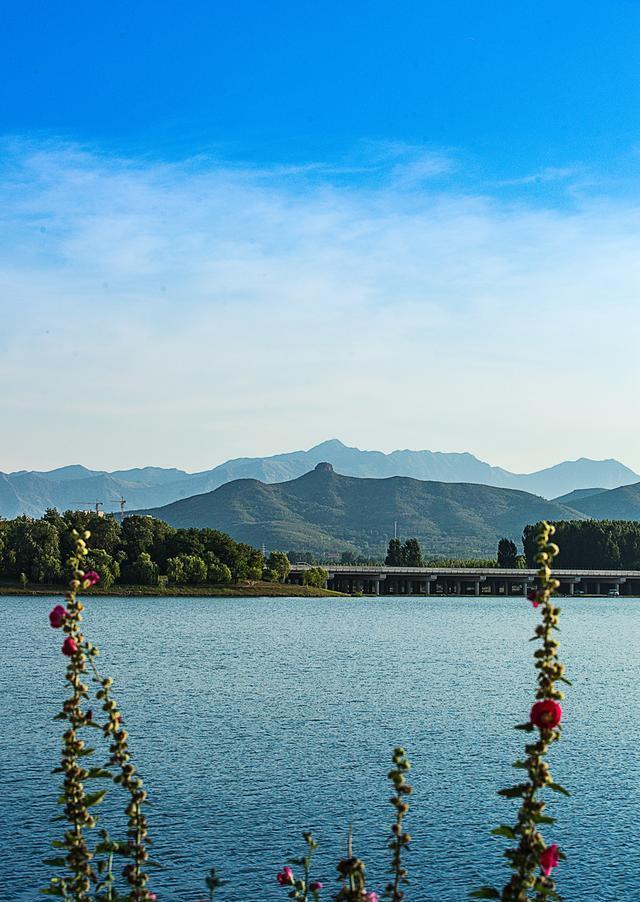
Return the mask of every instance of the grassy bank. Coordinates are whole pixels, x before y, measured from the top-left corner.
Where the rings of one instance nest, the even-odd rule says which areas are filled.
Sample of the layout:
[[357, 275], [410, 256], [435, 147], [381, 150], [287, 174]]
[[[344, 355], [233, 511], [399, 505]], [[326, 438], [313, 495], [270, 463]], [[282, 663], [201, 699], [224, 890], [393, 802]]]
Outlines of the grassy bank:
[[[130, 597], [305, 597], [341, 596], [343, 593], [313, 587], [258, 581], [242, 581], [236, 585], [163, 587], [115, 585], [107, 590], [95, 587], [88, 591], [86, 595]], [[66, 587], [61, 585], [47, 586], [38, 584], [23, 586], [17, 583], [8, 583], [0, 582], [0, 595], [13, 596], [47, 596], [64, 594]]]

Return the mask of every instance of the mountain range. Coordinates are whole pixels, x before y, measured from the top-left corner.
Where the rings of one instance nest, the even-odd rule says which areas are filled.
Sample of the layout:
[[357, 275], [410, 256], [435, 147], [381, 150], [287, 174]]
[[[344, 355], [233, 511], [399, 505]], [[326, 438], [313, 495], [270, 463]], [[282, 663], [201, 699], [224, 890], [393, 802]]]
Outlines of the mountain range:
[[[179, 469], [148, 467], [109, 472], [92, 470], [79, 465], [67, 466], [50, 471], [22, 471], [0, 474], [0, 516], [10, 518], [22, 513], [39, 517], [47, 507], [86, 509], [100, 501], [105, 511], [119, 511], [121, 498], [125, 499], [127, 509], [160, 507], [181, 499], [209, 492], [236, 479], [252, 479], [271, 484], [293, 480], [309, 471], [319, 462], [329, 462], [341, 475], [377, 479], [400, 476], [426, 481], [475, 484], [520, 490], [551, 499], [584, 489], [594, 493], [640, 482], [640, 476], [614, 459], [597, 461], [584, 458], [566, 462], [528, 474], [517, 474], [482, 461], [468, 453], [398, 450], [387, 454], [377, 451], [361, 451], [335, 439], [321, 443], [306, 451], [297, 451], [265, 457], [233, 459], [206, 471], [191, 474]], [[569, 503], [561, 497], [559, 503]]]
[[477, 556], [495, 556], [497, 542], [503, 535], [520, 542], [524, 525], [543, 519], [576, 519], [584, 515], [566, 506], [522, 491], [475, 484], [425, 481], [399, 476], [376, 479], [338, 475], [327, 461], [295, 480], [269, 484], [253, 479], [234, 480], [211, 492], [178, 501], [166, 506], [136, 512], [157, 517], [176, 527], [211, 527], [227, 532], [236, 540], [259, 546], [263, 543], [269, 548], [310, 550], [317, 554], [350, 550], [378, 557], [383, 554], [397, 524], [400, 535], [419, 539], [426, 554]]

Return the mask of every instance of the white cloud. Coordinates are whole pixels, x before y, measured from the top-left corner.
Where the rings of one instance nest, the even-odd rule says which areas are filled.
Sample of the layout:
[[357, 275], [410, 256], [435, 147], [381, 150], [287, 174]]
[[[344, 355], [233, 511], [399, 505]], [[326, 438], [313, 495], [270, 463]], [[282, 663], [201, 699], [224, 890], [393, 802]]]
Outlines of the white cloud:
[[[52, 466], [75, 461], [106, 468], [153, 463], [201, 469], [231, 456], [288, 450], [334, 435], [365, 447], [427, 447], [439, 450], [471, 450], [498, 464], [522, 470], [577, 456], [617, 456], [640, 470], [640, 456], [630, 412], [640, 381], [635, 349], [640, 338], [640, 206], [630, 202], [582, 199], [563, 209], [497, 199], [438, 184], [438, 174], [455, 170], [448, 158], [404, 148], [371, 158], [375, 179], [348, 178], [347, 167], [319, 165], [256, 170], [200, 159], [177, 165], [109, 158], [66, 146], [15, 144], [7, 145], [0, 189], [0, 379], [3, 432], [0, 469]], [[84, 431], [71, 438], [80, 421]]]

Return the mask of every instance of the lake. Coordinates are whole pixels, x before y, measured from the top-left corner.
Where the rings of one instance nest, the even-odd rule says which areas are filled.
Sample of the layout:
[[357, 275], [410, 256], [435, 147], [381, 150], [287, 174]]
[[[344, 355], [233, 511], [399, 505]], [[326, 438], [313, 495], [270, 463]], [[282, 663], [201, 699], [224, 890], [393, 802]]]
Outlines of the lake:
[[[353, 822], [355, 852], [366, 860], [370, 889], [384, 889], [387, 828], [392, 816], [386, 774], [393, 745], [403, 743], [412, 761], [413, 805], [405, 823], [413, 838], [407, 900], [457, 902], [481, 883], [507, 879], [500, 857], [506, 841], [488, 835], [499, 822], [512, 822], [517, 805], [496, 796], [496, 790], [515, 781], [519, 772], [508, 766], [521, 752], [526, 735], [511, 728], [526, 719], [533, 697], [532, 631], [537, 615], [523, 598], [492, 598], [134, 599], [97, 597], [88, 601], [86, 631], [102, 649], [101, 670], [115, 678], [115, 692], [124, 712], [133, 752], [153, 802], [149, 815], [155, 857], [164, 863], [152, 881], [159, 900], [200, 900], [205, 896], [203, 879], [211, 864], [234, 883], [221, 888], [219, 899], [241, 901], [287, 899], [274, 877], [290, 852], [302, 850], [301, 830], [312, 828], [320, 843], [313, 874], [333, 887], [336, 860], [344, 852], [348, 823]], [[549, 792], [549, 810], [560, 822], [544, 832], [549, 842], [557, 841], [569, 857], [556, 872], [564, 899], [585, 902], [640, 899], [640, 847], [636, 836], [640, 791], [640, 599], [563, 599], [561, 657], [574, 684], [565, 701], [564, 736], [549, 756], [555, 779], [573, 791], [570, 799]], [[64, 661], [60, 653], [60, 634], [47, 625], [51, 602], [41, 598], [0, 598], [4, 632], [0, 679], [4, 718], [0, 742], [0, 900], [35, 900], [48, 875], [40, 861], [61, 825], [49, 823], [56, 813], [56, 784], [48, 772], [57, 764], [62, 723], [52, 721], [62, 696]]]

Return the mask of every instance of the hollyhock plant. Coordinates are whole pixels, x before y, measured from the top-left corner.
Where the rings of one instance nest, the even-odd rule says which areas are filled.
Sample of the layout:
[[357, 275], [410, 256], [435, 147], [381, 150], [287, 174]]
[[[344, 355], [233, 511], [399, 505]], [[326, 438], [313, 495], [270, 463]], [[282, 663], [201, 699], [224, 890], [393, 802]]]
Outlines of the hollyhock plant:
[[[399, 746], [395, 748], [392, 758], [393, 766], [387, 776], [392, 783], [394, 791], [390, 801], [395, 810], [395, 817], [392, 827], [388, 847], [392, 852], [392, 858], [390, 870], [392, 877], [385, 889], [384, 897], [390, 899], [394, 902], [402, 902], [405, 896], [402, 886], [409, 883], [407, 870], [402, 857], [405, 852], [409, 851], [410, 835], [404, 831], [403, 824], [404, 818], [409, 810], [408, 798], [412, 791], [411, 785], [407, 782], [406, 775], [411, 767], [410, 763], [403, 748]], [[372, 896], [379, 897], [374, 893], [369, 893], [368, 899]]]
[[530, 733], [539, 730], [538, 739], [525, 744], [525, 759], [516, 761], [513, 766], [523, 773], [524, 780], [499, 791], [499, 795], [509, 799], [521, 799], [520, 808], [514, 825], [503, 824], [493, 830], [492, 834], [513, 840], [517, 844], [504, 853], [513, 872], [511, 878], [501, 891], [491, 886], [482, 887], [470, 894], [472, 898], [500, 899], [504, 902], [524, 902], [528, 900], [559, 899], [555, 884], [549, 874], [563, 856], [555, 843], [547, 847], [540, 831], [542, 824], [552, 824], [556, 821], [544, 814], [546, 805], [539, 794], [545, 787], [568, 796], [567, 790], [553, 780], [546, 758], [550, 746], [559, 739], [563, 712], [561, 704], [564, 695], [557, 685], [559, 681], [571, 685], [564, 675], [566, 667], [558, 661], [558, 643], [554, 635], [558, 628], [560, 609], [553, 604], [553, 595], [560, 583], [552, 575], [551, 564], [559, 552], [558, 546], [550, 540], [556, 528], [547, 522], [541, 522], [536, 539], [539, 588], [528, 596], [535, 606], [541, 606], [541, 622], [536, 626], [534, 638], [542, 644], [534, 654], [537, 682], [536, 700], [531, 707], [529, 721], [515, 728]]
[[60, 628], [63, 626], [67, 613], [66, 608], [61, 605], [56, 605], [49, 614], [50, 625], [54, 628]]
[[[100, 576], [94, 571], [84, 572], [82, 564], [88, 553], [86, 541], [91, 533], [72, 530], [74, 550], [69, 561], [72, 571], [65, 607], [59, 605], [50, 612], [50, 623], [55, 628], [63, 627], [67, 635], [62, 646], [62, 653], [69, 658], [65, 678], [69, 693], [55, 719], [67, 721], [62, 738], [63, 748], [60, 765], [55, 772], [63, 775], [60, 803], [63, 807], [60, 819], [66, 821], [63, 837], [52, 843], [58, 854], [44, 863], [66, 871], [51, 878], [45, 894], [86, 902], [90, 900], [125, 898], [115, 886], [114, 853], [129, 860], [119, 872], [129, 886], [126, 898], [140, 902], [151, 902], [155, 897], [147, 887], [148, 876], [145, 871], [147, 826], [143, 806], [147, 795], [132, 761], [120, 713], [110, 691], [112, 680], [100, 676], [96, 666], [98, 650], [82, 632], [84, 605], [78, 596], [78, 590], [97, 584]], [[99, 821], [94, 808], [105, 796], [107, 789], [88, 790], [86, 782], [94, 779], [111, 780], [125, 791], [128, 797], [125, 809], [127, 837], [123, 842], [112, 841], [106, 830], [100, 830], [101, 839], [90, 848], [89, 837]], [[90, 726], [102, 734], [109, 752], [107, 767], [87, 767], [87, 757], [95, 752], [84, 739], [81, 731]], [[90, 698], [89, 679], [98, 685], [95, 695], [105, 713], [104, 722], [99, 724], [87, 702]]]
[[290, 864], [302, 868], [302, 873], [300, 877], [296, 877], [291, 866], [285, 866], [276, 876], [278, 883], [284, 887], [291, 887], [289, 897], [300, 902], [306, 902], [310, 899], [319, 900], [319, 892], [324, 888], [324, 884], [318, 880], [310, 881], [310, 870], [313, 854], [318, 846], [311, 832], [306, 831], [302, 834], [308, 848], [307, 855], [290, 859]]

